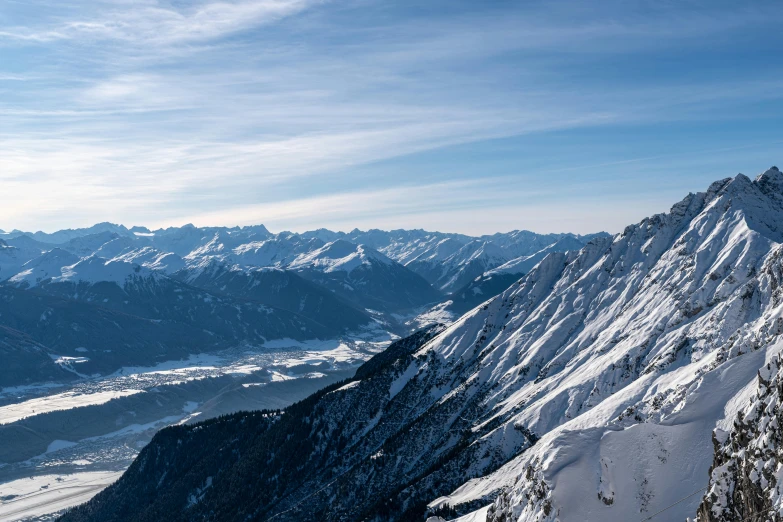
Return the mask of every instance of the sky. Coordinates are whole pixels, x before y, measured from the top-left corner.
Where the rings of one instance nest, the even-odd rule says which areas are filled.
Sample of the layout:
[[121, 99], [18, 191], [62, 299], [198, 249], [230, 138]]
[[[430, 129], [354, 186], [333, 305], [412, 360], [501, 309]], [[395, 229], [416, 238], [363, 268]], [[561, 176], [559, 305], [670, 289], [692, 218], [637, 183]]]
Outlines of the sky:
[[712, 181], [742, 172], [752, 177], [783, 160], [783, 54], [780, 50], [782, 2], [430, 0], [426, 1], [350, 0], [0, 0], [0, 229], [55, 231], [105, 221], [146, 227], [265, 224], [270, 230], [413, 228], [479, 234], [525, 229], [541, 232], [615, 232], [654, 213], [664, 212], [690, 192], [705, 190]]

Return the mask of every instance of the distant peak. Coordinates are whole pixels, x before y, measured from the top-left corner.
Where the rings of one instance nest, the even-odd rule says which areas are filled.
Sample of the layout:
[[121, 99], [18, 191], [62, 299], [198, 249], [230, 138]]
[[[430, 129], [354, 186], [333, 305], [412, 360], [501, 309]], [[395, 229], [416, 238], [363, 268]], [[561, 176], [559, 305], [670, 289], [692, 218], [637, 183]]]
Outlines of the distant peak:
[[783, 174], [775, 167], [773, 167], [756, 177], [754, 181], [761, 191], [768, 195], [775, 197], [780, 197], [783, 193]]
[[713, 182], [706, 191], [705, 198], [707, 203], [725, 194], [737, 195], [750, 194], [759, 191], [769, 196], [772, 195], [776, 200], [778, 196], [783, 196], [783, 174], [775, 166], [758, 175], [754, 180], [739, 172], [734, 178], [726, 178]]
[[[261, 232], [270, 233], [268, 229], [265, 225], [261, 224], [258, 224], [254, 225], [250, 225], [241, 227], [241, 230], [252, 230]], [[235, 229], [240, 229], [239, 227], [235, 227]]]
[[729, 177], [730, 178], [724, 178], [711, 183], [707, 190], [706, 194], [708, 200], [710, 199], [719, 192], [730, 183], [734, 179]]
[[780, 179], [783, 174], [779, 171], [777, 167], [774, 166], [772, 167], [756, 177], [755, 181], [758, 182], [762, 180], [767, 180], [772, 179], [776, 180]]

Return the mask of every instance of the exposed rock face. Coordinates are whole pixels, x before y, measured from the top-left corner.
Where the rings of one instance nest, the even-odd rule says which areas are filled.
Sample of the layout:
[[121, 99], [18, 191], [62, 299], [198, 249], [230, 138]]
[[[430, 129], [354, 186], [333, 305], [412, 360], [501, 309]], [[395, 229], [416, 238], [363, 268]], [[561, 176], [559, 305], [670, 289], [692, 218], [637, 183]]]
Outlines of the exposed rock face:
[[737, 522], [751, 520], [779, 521], [783, 519], [783, 430], [783, 406], [783, 358], [779, 355], [758, 372], [758, 385], [748, 405], [738, 413], [730, 431], [716, 430], [713, 436], [715, 448], [715, 457], [710, 476], [710, 487], [699, 508], [697, 520], [701, 522]]

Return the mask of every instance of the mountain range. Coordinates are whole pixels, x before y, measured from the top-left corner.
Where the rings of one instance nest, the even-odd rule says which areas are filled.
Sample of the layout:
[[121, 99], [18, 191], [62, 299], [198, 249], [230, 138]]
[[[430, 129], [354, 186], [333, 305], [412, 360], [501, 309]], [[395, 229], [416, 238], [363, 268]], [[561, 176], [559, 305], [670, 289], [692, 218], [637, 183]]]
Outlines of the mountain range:
[[[360, 367], [353, 377], [332, 385], [282, 411], [238, 413], [190, 426], [178, 426], [161, 430], [120, 480], [86, 504], [63, 515], [63, 522], [175, 520], [373, 521], [410, 520], [481, 522], [644, 520], [748, 521], [780, 519], [781, 420], [783, 325], [783, 174], [774, 167], [752, 179], [741, 174], [714, 182], [703, 192], [689, 194], [666, 213], [651, 216], [613, 236], [591, 236], [581, 248], [547, 252], [527, 272], [447, 325], [434, 325], [398, 341]], [[442, 272], [417, 272], [439, 291], [457, 282], [445, 260], [457, 261], [468, 271], [485, 264], [475, 291], [463, 286], [463, 299], [506, 271], [493, 269], [545, 249], [539, 244], [524, 252], [506, 235], [488, 247], [484, 238], [443, 237], [443, 242], [463, 241], [441, 249], [422, 232], [422, 250], [442, 260]], [[325, 275], [333, 265], [363, 263], [362, 256], [396, 256], [392, 241], [321, 258], [313, 249], [305, 265]], [[469, 244], [476, 255], [458, 254]], [[497, 252], [509, 252], [503, 264]]]
[[[485, 294], [466, 294], [456, 283], [480, 286], [486, 272], [518, 259], [529, 258], [528, 253], [579, 247], [590, 237], [567, 234], [544, 235], [516, 232], [479, 238], [415, 230], [334, 232], [323, 229], [299, 234], [288, 232], [273, 234], [261, 225], [237, 228], [184, 226], [157, 230], [103, 223], [88, 228], [53, 232], [0, 232], [0, 326], [13, 329], [26, 342], [5, 347], [6, 355], [19, 364], [0, 377], [0, 386], [28, 384], [58, 376], [73, 379], [114, 371], [126, 365], [145, 364], [242, 345], [258, 346], [275, 339], [336, 339], [345, 334], [380, 328], [404, 336], [424, 321], [414, 318], [434, 307], [448, 316], [459, 314]], [[55, 362], [63, 357], [79, 358], [78, 371], [69, 366], [64, 374]], [[531, 264], [504, 273], [506, 280], [520, 277]], [[497, 276], [493, 287], [480, 290], [497, 293]], [[454, 245], [448, 256], [442, 245]]]

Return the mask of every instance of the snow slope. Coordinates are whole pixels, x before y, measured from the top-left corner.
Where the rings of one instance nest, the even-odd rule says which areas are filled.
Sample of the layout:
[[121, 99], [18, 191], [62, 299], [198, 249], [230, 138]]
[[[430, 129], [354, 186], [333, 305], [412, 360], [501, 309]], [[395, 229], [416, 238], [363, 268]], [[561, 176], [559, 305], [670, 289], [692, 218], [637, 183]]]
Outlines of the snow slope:
[[9, 278], [21, 270], [24, 264], [33, 259], [39, 256], [51, 248], [51, 246], [38, 242], [27, 236], [22, 235], [9, 239], [4, 240], [0, 247], [0, 281], [5, 280]]
[[128, 280], [136, 276], [145, 277], [151, 277], [155, 273], [135, 264], [120, 260], [108, 260], [95, 256], [91, 256], [80, 260], [72, 265], [63, 267], [60, 275], [51, 278], [51, 283], [72, 282], [84, 282], [88, 283], [111, 282], [123, 287]]
[[261, 241], [256, 241], [245, 243], [234, 248], [228, 257], [229, 261], [243, 266], [266, 267], [279, 267], [286, 266], [299, 256], [320, 248], [326, 244], [321, 240], [316, 238], [312, 239], [305, 239], [293, 234], [279, 234], [278, 236]]
[[33, 287], [42, 281], [61, 276], [63, 267], [73, 265], [79, 261], [78, 256], [59, 248], [55, 248], [27, 262], [21, 267], [21, 271], [9, 278], [9, 282], [16, 285], [27, 287]]
[[476, 240], [465, 245], [441, 262], [439, 268], [440, 273], [433, 284], [442, 291], [449, 292], [456, 290], [489, 270], [505, 263], [509, 259], [502, 249], [491, 242]]
[[778, 350], [778, 354], [770, 354], [770, 359], [765, 366], [759, 369], [757, 385], [748, 387], [737, 402], [742, 407], [731, 424], [725, 423], [714, 430], [715, 457], [710, 472], [709, 488], [699, 508], [697, 520], [703, 522], [737, 522], [745, 520], [780, 520], [783, 515], [782, 473], [783, 451], [781, 427], [781, 400], [783, 396], [783, 358]]
[[173, 273], [185, 267], [185, 262], [181, 256], [171, 252], [163, 252], [148, 246], [124, 252], [110, 259], [110, 262], [122, 262], [140, 265], [145, 268], [156, 271], [168, 274]]
[[[712, 451], [709, 434], [723, 418], [733, 416], [734, 398], [752, 383], [768, 352], [776, 351], [783, 326], [778, 289], [783, 251], [779, 224], [783, 222], [783, 174], [772, 168], [753, 181], [742, 175], [714, 183], [706, 193], [692, 194], [673, 207], [670, 213], [647, 218], [611, 240], [595, 239], [577, 254], [550, 254], [528, 276], [489, 303], [468, 314], [426, 348], [447, 366], [472, 368], [460, 371], [460, 381], [488, 389], [480, 404], [491, 413], [477, 424], [498, 426], [482, 439], [511, 461], [485, 480], [472, 481], [456, 491], [450, 504], [500, 495], [490, 509], [488, 520], [623, 520], [650, 514], [682, 497], [684, 492], [706, 486]], [[668, 511], [667, 518], [678, 519], [695, 515], [698, 495]], [[541, 439], [529, 450], [516, 457], [524, 432]]]
[[513, 274], [524, 274], [528, 272], [545, 257], [550, 253], [559, 252], [565, 252], [571, 250], [580, 250], [585, 244], [572, 236], [567, 236], [531, 255], [525, 255], [518, 257], [506, 262], [501, 265], [486, 272], [486, 275], [490, 275], [502, 273]]
[[290, 263], [288, 267], [293, 270], [311, 268], [328, 273], [342, 271], [350, 274], [355, 269], [363, 265], [368, 266], [375, 262], [389, 265], [393, 262], [382, 254], [366, 246], [354, 244], [345, 240], [339, 239], [313, 251], [300, 255]]
[[410, 310], [439, 301], [442, 297], [424, 278], [373, 249], [362, 245], [357, 245], [342, 239], [338, 239], [314, 251], [298, 256], [287, 268], [296, 271], [303, 277], [330, 290], [340, 297], [362, 309], [391, 313]]

